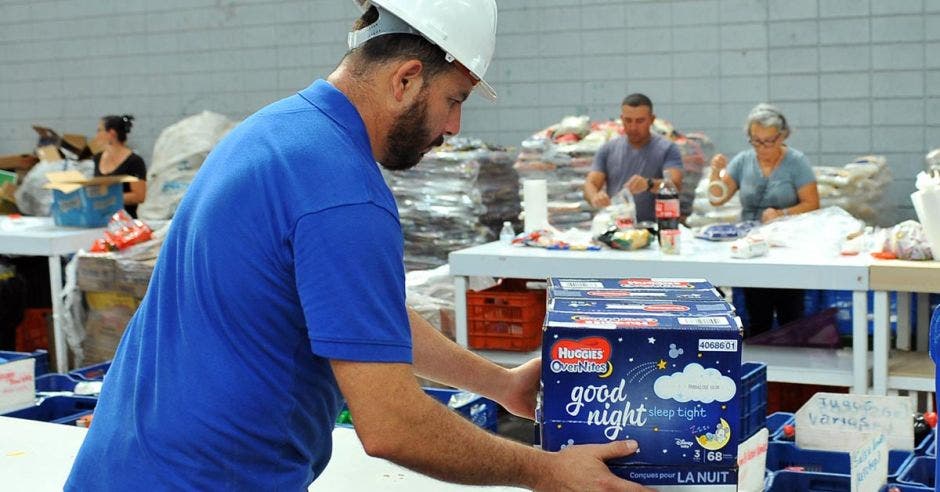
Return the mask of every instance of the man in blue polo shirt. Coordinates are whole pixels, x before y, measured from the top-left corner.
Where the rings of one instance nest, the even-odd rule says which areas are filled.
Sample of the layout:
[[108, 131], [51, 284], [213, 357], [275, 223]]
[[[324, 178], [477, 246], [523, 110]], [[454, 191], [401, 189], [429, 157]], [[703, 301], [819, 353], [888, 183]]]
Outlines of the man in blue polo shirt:
[[517, 414], [532, 418], [539, 379], [538, 360], [508, 371], [450, 342], [405, 305], [402, 237], [396, 204], [376, 165], [406, 170], [445, 135], [459, 132], [461, 106], [474, 88], [496, 97], [483, 78], [495, 45], [496, 9], [495, 0], [375, 0], [367, 4], [349, 40], [350, 50], [331, 76], [252, 115], [228, 135], [207, 158], [178, 209], [143, 302], [125, 332], [104, 386], [92, 425], [73, 466], [65, 490], [303, 490], [320, 475], [331, 456], [333, 423], [345, 400], [356, 423], [355, 430], [367, 453], [444, 480], [473, 484], [508, 484], [543, 490], [645, 490], [610, 473], [602, 460], [636, 451], [636, 442], [570, 447], [561, 453], [548, 453], [486, 433], [422, 393], [414, 374], [481, 393]]
[[654, 193], [664, 178], [669, 178], [679, 190], [682, 182], [682, 163], [680, 151], [674, 143], [650, 130], [655, 118], [652, 101], [643, 94], [636, 93], [626, 96], [621, 105], [621, 118], [625, 133], [624, 138], [615, 138], [605, 143], [596, 154], [583, 188], [584, 199], [595, 208], [609, 207], [612, 198], [623, 192], [633, 194], [638, 221], [654, 221]]

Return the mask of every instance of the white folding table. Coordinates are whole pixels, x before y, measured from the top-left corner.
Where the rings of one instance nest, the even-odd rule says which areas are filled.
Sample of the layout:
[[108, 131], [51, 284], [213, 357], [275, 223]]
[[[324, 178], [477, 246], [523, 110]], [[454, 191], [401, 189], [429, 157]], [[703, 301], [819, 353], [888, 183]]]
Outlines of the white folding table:
[[[61, 491], [86, 433], [87, 429], [63, 425], [4, 417], [0, 418], [0, 488], [6, 492], [44, 492]], [[505, 487], [473, 487], [442, 482], [383, 460], [367, 456], [353, 429], [340, 427], [333, 430], [333, 452], [332, 459], [322, 475], [309, 487], [310, 491], [369, 491], [448, 492], [468, 491], [509, 492], [523, 489]]]
[[90, 248], [94, 240], [102, 236], [104, 228], [76, 228], [55, 226], [51, 218], [43, 217], [23, 217], [15, 219], [0, 217], [0, 254], [38, 256], [48, 256], [48, 261], [51, 292], [54, 330], [54, 349], [57, 372], [68, 372], [68, 360], [67, 345], [61, 319], [64, 308], [62, 297], [62, 278], [61, 257], [74, 253], [81, 249]]

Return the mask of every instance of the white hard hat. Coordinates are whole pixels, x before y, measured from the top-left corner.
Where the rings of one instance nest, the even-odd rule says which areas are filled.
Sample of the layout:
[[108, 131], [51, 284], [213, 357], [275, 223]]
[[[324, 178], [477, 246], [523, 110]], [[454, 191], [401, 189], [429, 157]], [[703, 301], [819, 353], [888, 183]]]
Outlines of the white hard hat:
[[476, 86], [487, 99], [496, 100], [496, 92], [483, 78], [490, 64], [494, 52], [497, 23], [497, 8], [495, 0], [352, 0], [364, 11], [374, 4], [379, 10], [379, 20], [363, 29], [349, 33], [348, 44], [350, 50], [377, 36], [394, 33], [404, 33], [420, 35], [441, 48], [445, 53], [449, 62], [455, 60], [468, 69], [478, 82]]

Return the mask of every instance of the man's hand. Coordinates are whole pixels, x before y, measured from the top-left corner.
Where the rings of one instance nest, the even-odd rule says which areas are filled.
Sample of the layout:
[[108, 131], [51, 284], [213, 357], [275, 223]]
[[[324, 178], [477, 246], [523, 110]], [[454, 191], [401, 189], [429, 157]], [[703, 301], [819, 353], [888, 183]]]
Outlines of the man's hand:
[[504, 408], [515, 415], [525, 418], [534, 419], [534, 415], [537, 393], [539, 389], [541, 366], [541, 358], [535, 358], [521, 365], [509, 370], [504, 393], [499, 402]]
[[624, 185], [624, 189], [635, 195], [648, 190], [649, 189], [647, 178], [639, 175], [632, 175], [629, 179]]
[[604, 190], [600, 190], [595, 194], [591, 200], [591, 206], [597, 209], [604, 208], [610, 206], [611, 202], [610, 198]]
[[637, 443], [633, 441], [618, 441], [606, 444], [594, 444], [570, 446], [555, 454], [557, 465], [551, 467], [544, 479], [532, 489], [539, 491], [570, 491], [584, 492], [603, 491], [648, 492], [654, 490], [620, 478], [611, 473], [604, 461], [610, 459], [629, 455], [637, 451]]
[[764, 224], [771, 222], [780, 218], [784, 216], [784, 214], [781, 210], [773, 208], [768, 208], [763, 211], [761, 220]]

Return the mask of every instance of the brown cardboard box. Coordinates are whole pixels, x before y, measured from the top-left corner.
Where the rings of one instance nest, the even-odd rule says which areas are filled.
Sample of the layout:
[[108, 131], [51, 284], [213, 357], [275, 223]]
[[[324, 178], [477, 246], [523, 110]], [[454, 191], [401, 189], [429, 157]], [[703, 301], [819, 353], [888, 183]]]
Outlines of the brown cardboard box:
[[121, 292], [85, 292], [85, 298], [89, 308], [85, 325], [86, 336], [82, 343], [84, 354], [83, 365], [92, 364], [112, 359], [122, 336], [141, 299]]
[[141, 298], [146, 294], [156, 261], [156, 259], [142, 260], [134, 260], [118, 257], [115, 263], [115, 280], [118, 290]]
[[39, 135], [39, 146], [53, 145], [58, 148], [65, 157], [74, 160], [78, 160], [90, 158], [92, 154], [85, 136], [78, 134], [66, 134], [62, 136], [58, 135], [55, 131], [49, 128], [35, 125], [32, 127]]
[[77, 284], [80, 290], [85, 291], [108, 291], [121, 290], [116, 286], [115, 273], [115, 261], [112, 253], [83, 253], [78, 256], [77, 275]]
[[29, 169], [40, 160], [35, 155], [29, 154], [13, 154], [9, 155], [0, 156], [0, 169], [19, 171], [25, 171]]

